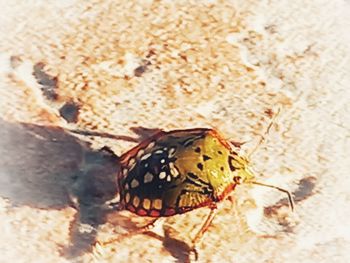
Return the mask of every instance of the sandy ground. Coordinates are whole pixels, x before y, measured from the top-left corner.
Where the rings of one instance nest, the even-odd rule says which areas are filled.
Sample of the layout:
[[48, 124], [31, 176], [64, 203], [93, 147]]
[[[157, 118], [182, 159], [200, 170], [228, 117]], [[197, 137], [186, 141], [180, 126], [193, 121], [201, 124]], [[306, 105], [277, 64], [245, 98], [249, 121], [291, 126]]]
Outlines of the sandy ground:
[[[182, 129], [192, 127], [213, 127], [233, 141], [248, 141], [241, 150], [249, 152], [271, 121], [275, 111], [281, 109], [265, 141], [251, 158], [260, 180], [288, 189], [293, 193], [296, 204], [295, 214], [289, 211], [286, 197], [281, 193], [267, 188], [242, 186], [227, 200], [221, 203], [219, 212], [198, 249], [200, 262], [350, 262], [350, 166], [350, 54], [350, 2], [342, 0], [286, 1], [136, 1], [85, 1], [1, 0], [0, 23], [0, 223], [0, 262], [136, 262], [187, 262], [194, 256], [189, 253], [189, 243], [208, 211], [204, 208], [189, 213], [168, 218], [149, 233], [120, 238], [125, 233], [134, 230], [148, 220], [124, 212], [107, 213], [102, 204], [113, 197], [115, 191], [114, 180], [118, 167], [116, 158], [101, 147], [108, 146], [118, 156], [151, 133], [150, 129]], [[120, 140], [71, 134], [67, 129], [79, 129], [114, 134]], [[119, 239], [105, 246], [93, 245], [113, 238]]]

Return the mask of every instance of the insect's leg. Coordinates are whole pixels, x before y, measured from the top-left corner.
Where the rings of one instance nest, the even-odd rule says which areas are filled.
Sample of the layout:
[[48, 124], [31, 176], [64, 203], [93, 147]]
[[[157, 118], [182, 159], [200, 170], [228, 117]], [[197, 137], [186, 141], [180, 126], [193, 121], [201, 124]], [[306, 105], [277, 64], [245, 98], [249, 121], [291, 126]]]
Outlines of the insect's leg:
[[143, 140], [152, 136], [156, 136], [157, 134], [165, 132], [162, 129], [154, 128], [135, 127], [131, 127], [130, 130], [139, 136], [140, 139]]
[[114, 157], [118, 157], [112, 149], [108, 146], [103, 146], [100, 150], [100, 152], [102, 152], [109, 156]]
[[76, 129], [67, 129], [69, 132], [74, 133], [79, 135], [95, 137], [107, 138], [111, 139], [120, 140], [138, 143], [140, 141], [136, 138], [124, 135], [116, 135], [104, 132], [93, 131]]
[[239, 142], [231, 140], [228, 142], [235, 147], [238, 148], [242, 148], [240, 147], [246, 143], [248, 142]]
[[194, 245], [200, 241], [204, 234], [207, 230], [215, 216], [217, 212], [217, 207], [216, 205], [212, 205], [214, 206], [210, 207], [210, 211], [204, 223], [192, 241], [192, 245], [193, 243]]
[[195, 236], [192, 241], [192, 251], [194, 252], [196, 260], [197, 260], [198, 256], [198, 254], [196, 250], [196, 244], [200, 242], [203, 236], [208, 229], [215, 216], [217, 212], [217, 208], [216, 204], [212, 204], [210, 208], [210, 211], [205, 221]]
[[130, 232], [129, 234], [133, 235], [136, 234], [141, 234], [149, 231], [153, 229], [154, 228], [156, 223], [159, 219], [160, 218], [156, 218], [154, 219], [150, 222], [143, 226], [139, 228], [134, 231]]
[[156, 221], [160, 220], [158, 219], [160, 218], [155, 218], [150, 222], [143, 226], [131, 231], [121, 235], [117, 238], [113, 238], [107, 241], [103, 242], [99, 242], [97, 243], [101, 246], [105, 246], [109, 244], [117, 242], [125, 238], [129, 237], [133, 235], [141, 234], [149, 231], [153, 228], [155, 227]]

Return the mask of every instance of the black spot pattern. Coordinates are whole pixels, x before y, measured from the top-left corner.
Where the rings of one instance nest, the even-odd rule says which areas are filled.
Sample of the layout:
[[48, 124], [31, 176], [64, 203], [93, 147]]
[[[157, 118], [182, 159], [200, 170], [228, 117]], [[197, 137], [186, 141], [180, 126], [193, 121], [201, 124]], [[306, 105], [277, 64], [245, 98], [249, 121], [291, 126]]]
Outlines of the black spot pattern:
[[236, 167], [233, 166], [232, 161], [234, 161], [235, 160], [233, 156], [229, 155], [228, 160], [228, 162], [230, 169], [232, 172], [236, 170]]
[[194, 151], [197, 153], [200, 153], [201, 151], [200, 147], [196, 147]]
[[206, 161], [212, 159], [212, 158], [206, 155], [203, 155], [203, 160]]

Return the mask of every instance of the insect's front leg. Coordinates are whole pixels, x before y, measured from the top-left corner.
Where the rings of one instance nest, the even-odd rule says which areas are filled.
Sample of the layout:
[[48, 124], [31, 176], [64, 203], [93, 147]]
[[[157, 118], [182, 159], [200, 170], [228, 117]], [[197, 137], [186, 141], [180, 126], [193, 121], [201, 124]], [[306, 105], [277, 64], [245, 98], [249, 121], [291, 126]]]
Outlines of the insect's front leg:
[[192, 247], [191, 251], [194, 253], [195, 259], [196, 261], [198, 258], [198, 253], [196, 249], [196, 245], [202, 240], [203, 236], [208, 229], [215, 216], [217, 212], [217, 206], [214, 202], [209, 208], [210, 208], [210, 211], [205, 221], [195, 236], [192, 241]]

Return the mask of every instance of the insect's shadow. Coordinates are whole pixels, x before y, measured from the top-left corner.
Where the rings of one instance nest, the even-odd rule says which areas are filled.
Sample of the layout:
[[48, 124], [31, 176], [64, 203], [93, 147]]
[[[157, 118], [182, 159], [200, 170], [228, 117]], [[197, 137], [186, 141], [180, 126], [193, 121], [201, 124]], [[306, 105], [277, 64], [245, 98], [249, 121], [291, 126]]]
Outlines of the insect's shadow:
[[74, 137], [67, 134], [61, 129], [47, 127], [29, 124], [10, 123], [0, 119], [0, 151], [1, 155], [0, 162], [0, 193], [1, 197], [9, 199], [14, 206], [29, 206], [43, 209], [48, 208], [59, 209], [65, 207], [70, 202], [67, 194], [67, 190], [74, 181], [74, 176], [80, 169], [80, 165], [83, 159], [84, 151], [83, 146]]
[[[40, 209], [60, 209], [75, 205], [77, 209], [76, 220], [71, 225], [71, 239], [73, 246], [62, 254], [73, 255], [89, 250], [95, 238], [95, 231], [80, 233], [78, 224], [88, 224], [95, 228], [104, 221], [105, 213], [99, 205], [112, 196], [116, 189], [113, 176], [117, 170], [117, 157], [107, 153], [93, 151], [88, 144], [81, 141], [60, 128], [21, 123], [11, 123], [0, 119], [0, 151], [1, 155], [0, 162], [0, 196], [9, 200], [12, 206], [28, 206]], [[77, 202], [73, 202], [76, 198]]]
[[[12, 206], [28, 206], [40, 209], [62, 209], [70, 206], [75, 207], [77, 211], [74, 222], [71, 222], [70, 232], [71, 246], [62, 250], [63, 257], [74, 258], [91, 250], [96, 241], [97, 229], [100, 225], [105, 223], [107, 216], [110, 212], [104, 207], [105, 202], [113, 198], [116, 192], [115, 176], [119, 168], [117, 155], [105, 150], [95, 151], [90, 148], [88, 143], [82, 141], [61, 128], [22, 123], [11, 123], [0, 119], [0, 155], [0, 197], [8, 199]], [[121, 139], [133, 141], [140, 141], [160, 130], [133, 128], [134, 132], [138, 135], [137, 139], [121, 135]], [[183, 255], [175, 248], [177, 244], [169, 246], [169, 238], [164, 238], [164, 246], [177, 258], [182, 259]], [[135, 228], [134, 224], [118, 214], [120, 225], [129, 229]], [[83, 226], [88, 226], [85, 230]]]

